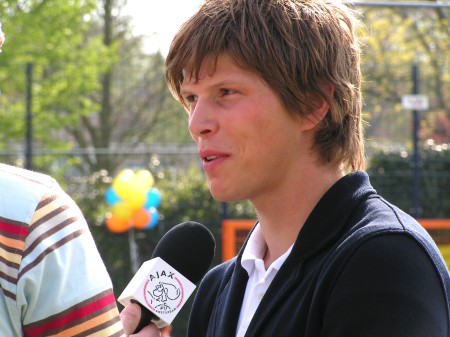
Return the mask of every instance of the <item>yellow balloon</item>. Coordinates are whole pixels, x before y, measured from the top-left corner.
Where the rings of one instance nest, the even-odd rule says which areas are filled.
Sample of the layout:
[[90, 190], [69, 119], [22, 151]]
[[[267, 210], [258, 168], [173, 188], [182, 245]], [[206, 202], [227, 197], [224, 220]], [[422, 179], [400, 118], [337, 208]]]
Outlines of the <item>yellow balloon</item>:
[[136, 189], [132, 191], [134, 192], [127, 195], [127, 200], [132, 210], [136, 210], [143, 207], [145, 203], [147, 198], [147, 194], [146, 190], [142, 189]]
[[123, 220], [128, 220], [131, 218], [132, 210], [128, 201], [122, 201], [115, 204], [112, 209], [113, 216]]
[[122, 169], [124, 170], [120, 171], [118, 175], [116, 176], [115, 181], [125, 181], [129, 179], [130, 177], [134, 176], [134, 174], [133, 170], [129, 169]]
[[126, 199], [126, 194], [127, 196], [129, 193], [133, 193], [132, 192], [128, 190], [130, 189], [130, 185], [135, 176], [134, 172], [130, 169], [125, 169], [120, 172], [114, 180], [112, 186], [116, 194], [123, 199]]
[[144, 185], [147, 190], [154, 186], [154, 182], [155, 183], [153, 175], [147, 170], [140, 170], [136, 172], [136, 177], [140, 184]]

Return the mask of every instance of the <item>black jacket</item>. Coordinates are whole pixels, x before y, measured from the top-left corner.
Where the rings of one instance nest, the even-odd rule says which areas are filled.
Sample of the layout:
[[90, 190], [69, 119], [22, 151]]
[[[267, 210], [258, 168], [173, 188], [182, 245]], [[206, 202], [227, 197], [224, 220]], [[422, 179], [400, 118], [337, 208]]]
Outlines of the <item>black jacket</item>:
[[[450, 337], [450, 280], [448, 270], [434, 242], [422, 227], [412, 218], [380, 197], [370, 185], [368, 177], [364, 172], [354, 172], [342, 178], [325, 194], [310, 215], [300, 232], [291, 253], [277, 274], [261, 302], [248, 328], [246, 336], [289, 337], [297, 336], [314, 337]], [[193, 304], [188, 331], [188, 337], [234, 337], [248, 277], [240, 262], [243, 248], [237, 257], [212, 269], [201, 282]]]

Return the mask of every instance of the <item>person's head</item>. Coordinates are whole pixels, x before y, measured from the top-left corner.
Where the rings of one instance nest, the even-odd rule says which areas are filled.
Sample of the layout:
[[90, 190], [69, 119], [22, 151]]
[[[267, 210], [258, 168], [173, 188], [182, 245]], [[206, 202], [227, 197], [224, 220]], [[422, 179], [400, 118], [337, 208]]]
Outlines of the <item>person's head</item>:
[[344, 169], [354, 170], [364, 168], [364, 155], [361, 112], [362, 101], [361, 94], [360, 51], [355, 32], [358, 23], [351, 10], [340, 3], [329, 0], [206, 0], [198, 12], [183, 24], [172, 42], [166, 61], [166, 78], [169, 86], [174, 95], [187, 110], [188, 105], [179, 91], [186, 71], [197, 80], [201, 68], [205, 60], [212, 60], [214, 64], [220, 54], [228, 54], [239, 67], [254, 72], [275, 91], [288, 111], [306, 118], [317, 102], [325, 100], [329, 106], [328, 112], [316, 129], [314, 147], [317, 151], [322, 163], [337, 164]]

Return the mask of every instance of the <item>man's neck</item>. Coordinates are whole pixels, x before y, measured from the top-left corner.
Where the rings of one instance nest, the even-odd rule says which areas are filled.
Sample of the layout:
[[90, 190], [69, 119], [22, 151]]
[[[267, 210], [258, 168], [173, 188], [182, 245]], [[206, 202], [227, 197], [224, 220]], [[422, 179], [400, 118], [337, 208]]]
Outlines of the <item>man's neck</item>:
[[267, 250], [264, 259], [266, 267], [268, 266], [286, 251], [296, 240], [301, 229], [312, 211], [322, 197], [344, 174], [338, 170], [324, 175], [317, 175], [293, 184], [279, 195], [274, 195], [270, 203], [262, 204], [253, 204], [255, 206], [263, 235], [267, 244]]

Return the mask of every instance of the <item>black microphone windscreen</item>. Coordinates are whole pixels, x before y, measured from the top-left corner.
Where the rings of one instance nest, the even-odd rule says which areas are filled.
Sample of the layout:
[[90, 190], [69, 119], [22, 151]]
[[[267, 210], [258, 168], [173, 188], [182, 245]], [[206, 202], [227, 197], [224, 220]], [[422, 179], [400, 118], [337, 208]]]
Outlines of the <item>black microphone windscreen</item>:
[[180, 273], [193, 283], [196, 284], [203, 278], [211, 264], [214, 256], [215, 248], [215, 240], [211, 232], [203, 225], [196, 222], [189, 221], [177, 225], [172, 228], [164, 235], [155, 248], [151, 258], [159, 257]]

